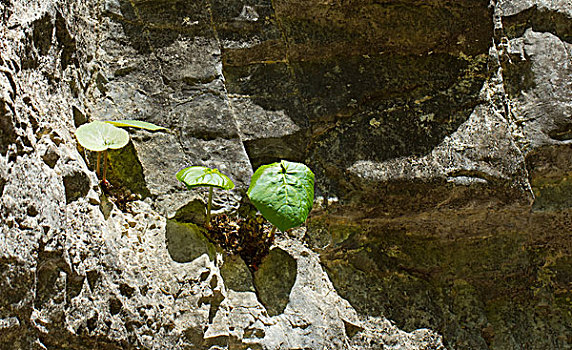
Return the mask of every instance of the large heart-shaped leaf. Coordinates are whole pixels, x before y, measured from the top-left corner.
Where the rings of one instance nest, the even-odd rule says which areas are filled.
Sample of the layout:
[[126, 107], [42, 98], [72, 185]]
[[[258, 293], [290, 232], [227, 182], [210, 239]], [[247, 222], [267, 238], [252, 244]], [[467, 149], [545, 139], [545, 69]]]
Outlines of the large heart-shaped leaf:
[[305, 222], [309, 213], [312, 208], [314, 197], [314, 174], [306, 165], [298, 163], [282, 160], [281, 162], [265, 165], [257, 169], [252, 178], [247, 194], [252, 202], [265, 218], [282, 231], [298, 226]]
[[109, 149], [119, 149], [127, 145], [129, 141], [129, 134], [124, 130], [107, 123], [99, 121], [95, 121], [90, 123], [82, 125], [77, 129], [75, 134], [77, 139], [81, 146], [92, 151], [100, 152]]
[[230, 178], [223, 174], [219, 170], [200, 166], [192, 166], [181, 170], [176, 174], [176, 178], [183, 183], [190, 189], [197, 187], [215, 187], [228, 190], [234, 188], [234, 184], [230, 179]]
[[120, 120], [116, 121], [106, 121], [106, 122], [119, 127], [130, 127], [143, 129], [153, 131], [161, 130], [165, 130], [166, 128], [148, 122], [136, 120]]

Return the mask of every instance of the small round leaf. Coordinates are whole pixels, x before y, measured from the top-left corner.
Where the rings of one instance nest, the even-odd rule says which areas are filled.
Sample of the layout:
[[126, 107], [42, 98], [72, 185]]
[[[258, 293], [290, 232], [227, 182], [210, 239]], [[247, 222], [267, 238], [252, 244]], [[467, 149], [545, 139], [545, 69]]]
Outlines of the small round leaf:
[[90, 123], [82, 125], [77, 129], [75, 134], [77, 139], [81, 146], [89, 150], [100, 152], [109, 149], [119, 149], [127, 145], [129, 141], [129, 134], [124, 130], [107, 123], [99, 121], [95, 121]]
[[223, 174], [218, 170], [200, 166], [191, 166], [181, 170], [176, 174], [176, 178], [183, 183], [190, 189], [197, 187], [215, 187], [227, 190], [234, 188], [234, 184], [229, 177]]
[[257, 169], [252, 178], [247, 194], [251, 201], [264, 217], [282, 231], [298, 226], [305, 222], [312, 208], [314, 197], [314, 174], [306, 165], [298, 163], [282, 160], [281, 162], [265, 165]]

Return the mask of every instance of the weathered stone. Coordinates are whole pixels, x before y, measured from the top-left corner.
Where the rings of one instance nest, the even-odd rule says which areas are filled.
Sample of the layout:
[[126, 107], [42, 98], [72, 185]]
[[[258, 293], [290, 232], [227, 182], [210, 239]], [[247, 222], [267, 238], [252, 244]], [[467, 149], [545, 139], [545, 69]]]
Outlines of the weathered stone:
[[229, 289], [238, 292], [255, 292], [252, 274], [245, 262], [237, 255], [233, 255], [231, 256], [225, 257], [224, 263], [220, 270], [225, 286]]
[[261, 302], [266, 308], [270, 316], [274, 316], [282, 314], [288, 303], [291, 290], [296, 278], [297, 267], [296, 260], [283, 250], [278, 248], [273, 248], [263, 260], [258, 269], [254, 273], [254, 285]]
[[108, 151], [109, 162], [108, 177], [109, 181], [119, 185], [133, 192], [145, 197], [150, 195], [144, 176], [142, 167], [133, 144], [130, 142], [128, 145], [118, 150], [112, 150]]
[[167, 245], [171, 258], [175, 261], [183, 263], [192, 261], [204, 254], [208, 254], [211, 258], [214, 258], [215, 248], [207, 239], [200, 228], [196, 225], [179, 223], [168, 219], [165, 233], [166, 235]]
[[[572, 105], [570, 74], [572, 5], [566, 0], [440, 1], [415, 2], [250, 0], [152, 1], [105, 0], [97, 4], [74, 0], [0, 0], [0, 348], [21, 349], [378, 349], [565, 349], [571, 341], [570, 316], [571, 251], [570, 120]], [[204, 165], [220, 169], [238, 185], [235, 191], [216, 191], [215, 211], [234, 212], [242, 201], [254, 167], [282, 158], [308, 163], [316, 173], [320, 200], [307, 228], [276, 236], [275, 247], [253, 275], [241, 259], [226, 256], [200, 233], [206, 190], [188, 191], [173, 175], [185, 165]], [[110, 119], [140, 119], [167, 127], [168, 131], [129, 130], [133, 142], [123, 150], [111, 152], [110, 180], [132, 200], [124, 201], [97, 186], [93, 155], [79, 154], [73, 132], [84, 122]]]
[[200, 226], [204, 226], [206, 219], [206, 205], [203, 201], [197, 200], [193, 200], [178, 209], [172, 219], [178, 222], [187, 223], [192, 223]]

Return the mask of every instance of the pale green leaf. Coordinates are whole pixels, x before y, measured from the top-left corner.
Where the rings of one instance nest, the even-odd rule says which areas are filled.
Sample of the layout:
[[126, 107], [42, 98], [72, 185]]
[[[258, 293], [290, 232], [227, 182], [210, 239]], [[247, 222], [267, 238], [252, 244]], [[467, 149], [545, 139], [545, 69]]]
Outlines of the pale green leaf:
[[77, 139], [81, 146], [89, 150], [100, 152], [109, 149], [119, 149], [127, 145], [129, 141], [129, 134], [124, 130], [104, 122], [99, 121], [95, 121], [90, 123], [82, 125], [77, 129], [75, 134]]
[[190, 189], [197, 187], [215, 187], [228, 190], [234, 188], [234, 184], [229, 177], [223, 174], [218, 170], [200, 166], [192, 166], [181, 170], [176, 174], [176, 178], [183, 183]]
[[130, 127], [143, 129], [153, 131], [162, 130], [166, 130], [166, 128], [148, 122], [136, 120], [120, 120], [116, 121], [106, 121], [106, 122], [119, 127]]

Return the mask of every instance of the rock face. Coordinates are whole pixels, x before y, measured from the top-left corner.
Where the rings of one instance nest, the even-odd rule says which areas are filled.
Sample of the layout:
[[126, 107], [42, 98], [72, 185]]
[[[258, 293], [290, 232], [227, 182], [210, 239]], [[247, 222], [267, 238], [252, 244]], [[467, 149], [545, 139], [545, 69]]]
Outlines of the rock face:
[[[0, 0], [0, 349], [569, 349], [572, 343], [572, 218], [572, 5], [567, 1], [521, 0], [402, 1], [180, 0], [101, 0]], [[202, 209], [206, 191], [187, 191], [173, 176], [180, 168], [193, 164], [219, 168], [236, 182], [237, 190], [216, 192], [214, 210], [224, 213], [237, 209], [256, 166], [283, 158], [307, 163], [316, 173], [319, 200], [306, 228], [278, 235], [275, 245], [254, 271], [238, 256], [230, 256], [204, 237]], [[112, 192], [103, 192], [95, 172], [95, 156], [77, 147], [74, 129], [89, 120], [140, 119], [169, 128], [165, 133], [130, 129], [131, 144], [109, 155]]]

